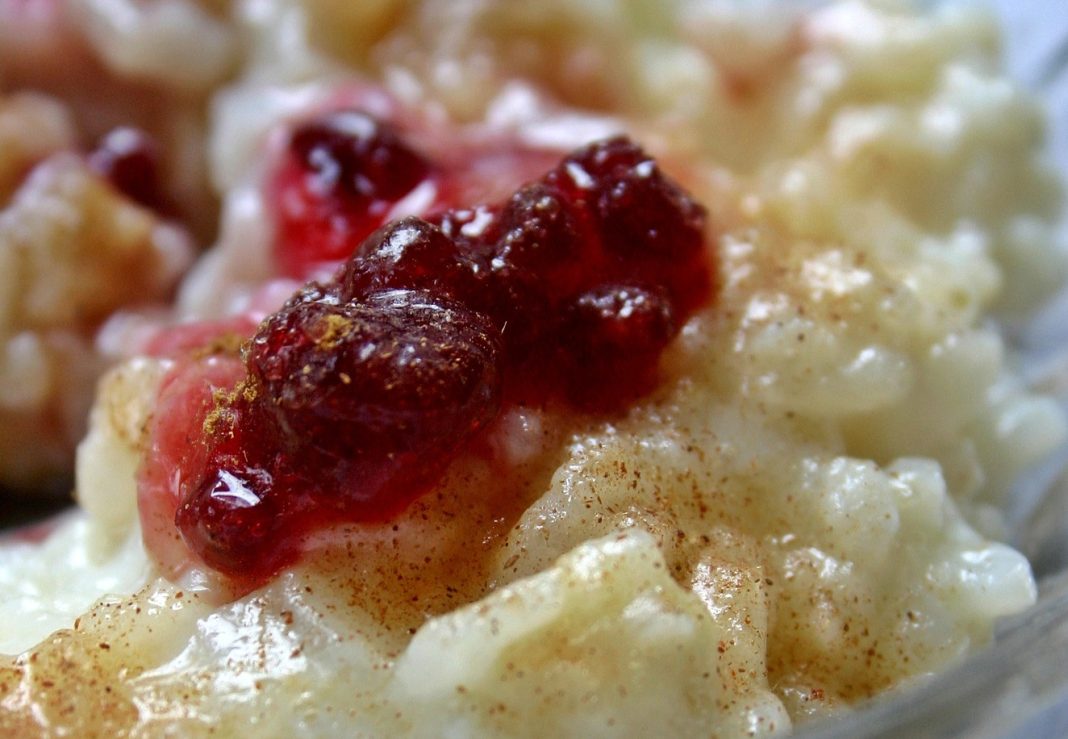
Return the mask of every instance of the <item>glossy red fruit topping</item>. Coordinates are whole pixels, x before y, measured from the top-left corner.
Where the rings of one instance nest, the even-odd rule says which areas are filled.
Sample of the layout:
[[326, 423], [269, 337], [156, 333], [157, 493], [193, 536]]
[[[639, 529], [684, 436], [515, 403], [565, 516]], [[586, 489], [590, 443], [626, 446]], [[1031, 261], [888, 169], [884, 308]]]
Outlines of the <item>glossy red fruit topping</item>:
[[499, 207], [487, 205], [480, 205], [472, 208], [452, 209], [428, 216], [426, 220], [440, 228], [443, 233], [458, 244], [463, 252], [475, 256], [487, 256], [492, 252], [500, 235], [500, 218]]
[[177, 359], [160, 386], [151, 423], [148, 450], [138, 473], [138, 508], [147, 547], [162, 572], [170, 577], [176, 577], [188, 563], [190, 549], [183, 541], [175, 525], [176, 509], [192, 494], [193, 490], [213, 468], [210, 458], [212, 451], [226, 439], [225, 430], [229, 428], [207, 420], [218, 417], [219, 400], [246, 375], [244, 364], [239, 358], [222, 355], [211, 355], [195, 361], [188, 357]]
[[[523, 187], [508, 200], [500, 217], [501, 234], [495, 250], [493, 263], [496, 269], [520, 269], [539, 273], [548, 281], [581, 270], [575, 268], [587, 266], [594, 247], [587, 235], [575, 202], [558, 189], [542, 182], [536, 182]], [[566, 291], [566, 285], [554, 285], [556, 291]]]
[[341, 304], [318, 300], [296, 300], [266, 320], [250, 344], [247, 361], [251, 376], [263, 391], [280, 428], [331, 455], [348, 458], [368, 450], [384, 454], [414, 451], [437, 453], [478, 430], [496, 415], [500, 398], [499, 338], [495, 326], [485, 317], [458, 303], [425, 291], [398, 289], [369, 293], [360, 300]]
[[89, 167], [106, 179], [118, 190], [136, 202], [153, 209], [161, 210], [166, 206], [159, 179], [160, 161], [160, 152], [154, 140], [145, 133], [135, 128], [121, 127], [109, 132], [86, 157]]
[[261, 417], [261, 410], [242, 397], [215, 411], [213, 432], [216, 438], [200, 477], [196, 479], [176, 512], [175, 521], [184, 540], [209, 567], [235, 575], [276, 569], [292, 560], [299, 550], [299, 537], [293, 536], [297, 515], [310, 509], [306, 491], [283, 488], [276, 476], [278, 439], [275, 430]]
[[340, 302], [333, 291], [313, 283], [262, 324], [247, 349], [248, 379], [216, 409], [215, 442], [199, 479], [178, 510], [175, 520], [186, 542], [207, 565], [234, 576], [273, 570], [299, 552], [299, 535], [333, 518], [351, 521], [381, 520], [407, 505], [438, 475], [459, 446], [496, 417], [500, 402], [499, 333], [486, 317], [456, 302], [421, 290], [390, 289], [371, 292], [358, 301]]
[[657, 367], [661, 353], [676, 333], [678, 328], [672, 304], [663, 289], [631, 285], [601, 285], [579, 296], [566, 312], [561, 333], [567, 361], [566, 381], [570, 400], [580, 406], [595, 409], [617, 407], [620, 403], [649, 391], [655, 384]]
[[426, 159], [405, 143], [391, 127], [358, 110], [343, 110], [330, 113], [298, 126], [290, 137], [287, 161], [277, 175], [275, 184], [280, 228], [278, 260], [285, 273], [299, 277], [306, 275], [318, 265], [347, 259], [368, 235], [381, 225], [394, 205], [422, 183], [432, 180], [433, 171]]
[[246, 466], [234, 460], [212, 458], [214, 470], [179, 508], [175, 520], [186, 542], [208, 566], [216, 570], [237, 575], [251, 571], [273, 570], [292, 561], [298, 553], [299, 539], [282, 533], [282, 528], [292, 529], [292, 521], [287, 521], [276, 508], [278, 496], [270, 494], [276, 485], [273, 478], [265, 469]]
[[348, 261], [337, 277], [342, 297], [348, 300], [359, 298], [381, 288], [420, 288], [429, 290], [437, 294], [468, 302], [478, 290], [480, 268], [476, 256], [464, 253], [457, 242], [445, 235], [440, 228], [419, 218], [409, 217], [388, 224], [371, 235], [358, 250], [355, 258]]
[[[580, 148], [540, 180], [522, 187], [503, 204], [447, 211], [430, 220], [406, 218], [378, 229], [361, 244], [330, 283], [310, 283], [261, 324], [244, 352], [245, 380], [215, 405], [205, 453], [175, 456], [184, 482], [175, 519], [185, 542], [203, 562], [238, 580], [260, 581], [298, 556], [308, 535], [335, 522], [385, 521], [428, 490], [459, 450], [492, 423], [504, 402], [563, 402], [585, 411], [616, 412], [655, 386], [661, 353], [711, 288], [709, 259], [703, 245], [704, 212], [636, 146], [623, 138]], [[400, 193], [404, 188], [351, 183], [356, 169], [384, 177], [391, 167], [365, 164], [379, 144], [354, 145], [335, 130], [362, 131], [382, 144], [382, 160], [417, 178], [430, 169], [396, 151], [397, 141], [359, 117], [348, 123], [316, 124], [294, 136], [293, 148], [316, 179], [308, 185], [364, 199]]]
[[568, 297], [594, 279], [605, 275], [599, 252], [599, 241], [591, 231], [580, 205], [556, 188], [543, 182], [537, 182], [523, 187], [509, 199], [500, 217], [500, 235], [490, 261], [490, 270], [499, 280], [515, 282], [537, 280], [542, 286], [541, 291], [554, 303]]
[[309, 174], [308, 186], [321, 194], [333, 194], [358, 198], [372, 208], [378, 203], [396, 202], [426, 178], [429, 172], [428, 163], [405, 144], [390, 128], [368, 114], [354, 110], [344, 110], [332, 113], [298, 127], [290, 139], [290, 150]]
[[650, 283], [665, 285], [675, 302], [688, 311], [703, 302], [707, 294], [710, 276], [702, 256], [704, 241], [705, 211], [661, 171], [656, 162], [628, 139], [620, 137], [586, 147], [570, 155], [546, 178], [575, 201], [583, 203], [594, 220], [605, 250], [630, 274], [639, 274]]

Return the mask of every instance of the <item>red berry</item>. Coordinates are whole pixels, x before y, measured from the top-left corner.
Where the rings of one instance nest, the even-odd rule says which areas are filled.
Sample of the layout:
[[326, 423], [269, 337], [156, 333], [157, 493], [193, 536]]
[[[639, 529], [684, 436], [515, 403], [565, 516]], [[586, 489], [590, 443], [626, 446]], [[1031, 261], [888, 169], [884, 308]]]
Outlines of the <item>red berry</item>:
[[244, 459], [230, 455], [212, 455], [206, 475], [190, 496], [178, 509], [175, 521], [185, 541], [203, 562], [214, 569], [235, 575], [264, 570], [271, 571], [293, 559], [297, 552], [296, 542], [289, 536], [282, 536], [282, 530], [293, 526], [278, 511], [278, 502], [285, 492], [277, 490], [272, 476], [268, 470], [248, 464]]
[[331, 113], [301, 125], [294, 132], [290, 141], [290, 151], [308, 173], [308, 186], [322, 195], [348, 196], [370, 205], [377, 202], [388, 203], [399, 200], [429, 175], [429, 164], [400, 139], [392, 129], [365, 113], [355, 110], [344, 110]]
[[660, 354], [677, 332], [677, 324], [670, 300], [662, 290], [634, 284], [601, 285], [578, 297], [565, 314], [561, 335], [561, 345], [566, 355], [570, 398], [580, 406], [598, 408], [617, 407], [654, 387]]
[[159, 210], [163, 209], [165, 200], [161, 192], [159, 178], [159, 150], [154, 140], [145, 133], [135, 128], [120, 127], [107, 134], [88, 155], [87, 160], [89, 167], [106, 179], [117, 189], [131, 199], [147, 207]]
[[187, 546], [206, 564], [215, 569], [239, 578], [255, 573], [272, 572], [293, 559], [299, 550], [295, 534], [297, 515], [310, 510], [308, 491], [286, 488], [278, 471], [291, 447], [260, 403], [256, 402], [246, 382], [239, 382], [233, 391], [215, 390], [211, 410], [200, 417], [206, 449], [194, 455], [195, 465], [182, 464], [170, 475], [182, 481], [179, 490], [181, 498], [174, 514], [174, 522]]
[[478, 290], [476, 261], [461, 253], [456, 242], [444, 234], [440, 228], [416, 217], [408, 217], [383, 226], [365, 241], [354, 258], [348, 261], [337, 277], [343, 299], [358, 298], [385, 288], [421, 288], [462, 301], [467, 299]]
[[661, 171], [658, 165], [630, 140], [620, 137], [592, 144], [571, 154], [546, 178], [577, 201], [585, 204], [594, 219], [606, 252], [615, 256], [617, 277], [640, 278], [646, 282], [663, 284], [680, 307], [689, 312], [706, 298], [710, 277], [704, 253], [706, 211]]
[[289, 159], [277, 174], [275, 185], [279, 216], [279, 260], [284, 272], [302, 277], [322, 263], [339, 261], [348, 258], [369, 234], [381, 225], [395, 203], [433, 175], [429, 163], [408, 145], [388, 126], [360, 111], [346, 110], [331, 113], [298, 126], [291, 136], [288, 151]]
[[704, 210], [664, 178], [652, 160], [647, 160], [608, 180], [597, 194], [596, 213], [600, 220], [607, 249], [627, 257], [649, 258], [664, 262], [686, 261], [694, 256], [703, 246]]
[[341, 458], [372, 451], [384, 453], [431, 450], [434, 454], [451, 449], [485, 425], [498, 411], [500, 388], [498, 332], [486, 317], [450, 300], [417, 290], [378, 291], [357, 302], [295, 301], [266, 320], [251, 343], [247, 361], [252, 376], [266, 394], [266, 400], [281, 426], [304, 443]]
[[557, 189], [539, 181], [521, 187], [501, 208], [486, 206], [470, 209], [448, 211], [432, 218], [466, 255], [467, 273], [474, 273], [476, 282], [466, 295], [453, 293], [492, 318], [501, 330], [507, 355], [518, 363], [543, 349], [543, 339], [552, 326], [547, 319], [552, 313], [553, 304], [570, 295], [588, 280], [597, 247], [582, 232], [582, 216]]
[[501, 216], [501, 234], [490, 262], [490, 270], [501, 279], [536, 279], [543, 284], [544, 293], [554, 296], [568, 295], [590, 279], [590, 273], [595, 271], [597, 252], [596, 244], [584, 227], [581, 214], [572, 202], [557, 188], [538, 182], [523, 187], [510, 198]]
[[215, 569], [237, 577], [246, 577], [254, 573], [271, 573], [293, 560], [299, 552], [302, 522], [313, 511], [315, 484], [306, 479], [296, 484], [286, 465], [287, 457], [296, 450], [244, 384], [240, 384], [230, 398], [217, 399], [215, 409], [206, 422], [212, 431], [211, 446], [206, 461], [188, 485], [186, 496], [176, 511], [175, 522], [185, 541], [204, 563]]
[[500, 235], [500, 213], [497, 207], [481, 205], [473, 208], [452, 209], [428, 216], [427, 220], [438, 227], [447, 236], [458, 244], [465, 253], [480, 257], [489, 255]]

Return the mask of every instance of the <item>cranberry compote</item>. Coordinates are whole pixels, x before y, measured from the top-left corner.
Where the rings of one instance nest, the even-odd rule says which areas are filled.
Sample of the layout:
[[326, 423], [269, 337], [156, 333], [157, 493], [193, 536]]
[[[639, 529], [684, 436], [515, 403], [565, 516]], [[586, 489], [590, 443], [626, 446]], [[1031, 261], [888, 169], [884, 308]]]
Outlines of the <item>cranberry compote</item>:
[[[503, 203], [445, 212], [428, 221], [412, 217], [384, 225], [359, 244], [331, 282], [309, 284], [263, 322], [243, 351], [244, 378], [228, 391], [216, 393], [214, 408], [203, 422], [203, 453], [179, 455], [181, 486], [175, 521], [187, 546], [206, 564], [237, 580], [257, 583], [298, 557], [309, 534], [336, 523], [387, 521], [433, 485], [450, 461], [510, 403], [564, 403], [581, 412], [616, 412], [655, 387], [660, 355], [695, 308], [709, 297], [711, 281], [703, 210], [629, 139], [616, 138], [576, 150], [540, 180], [524, 186]], [[348, 113], [301, 129], [291, 143], [312, 178], [304, 185], [367, 201], [395, 198], [430, 169], [370, 120]]]

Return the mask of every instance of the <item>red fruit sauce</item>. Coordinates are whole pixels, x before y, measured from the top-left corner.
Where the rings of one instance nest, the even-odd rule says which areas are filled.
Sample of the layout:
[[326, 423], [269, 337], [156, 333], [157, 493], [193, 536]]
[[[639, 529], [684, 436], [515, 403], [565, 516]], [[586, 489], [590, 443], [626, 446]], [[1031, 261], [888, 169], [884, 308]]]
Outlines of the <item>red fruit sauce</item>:
[[539, 180], [525, 185], [503, 203], [442, 212], [426, 220], [410, 216], [375, 229], [390, 204], [443, 171], [411, 150], [395, 131], [361, 112], [334, 113], [298, 128], [291, 141], [292, 167], [283, 171], [278, 198], [300, 198], [301, 214], [282, 202], [281, 248], [299, 271], [311, 260], [347, 258], [332, 281], [308, 284], [261, 324], [238, 357], [190, 355], [187, 339], [172, 342], [184, 355], [161, 389], [149, 456], [140, 473], [140, 503], [146, 531], [173, 519], [175, 537], [148, 544], [164, 565], [182, 562], [186, 552], [236, 582], [253, 587], [297, 559], [310, 535], [337, 524], [388, 521], [434, 485], [452, 458], [484, 435], [501, 412], [512, 404], [564, 403], [580, 412], [617, 413], [655, 386], [660, 355], [688, 317], [711, 297], [712, 277], [705, 237], [705, 212], [638, 147], [623, 137], [595, 143], [573, 152]]

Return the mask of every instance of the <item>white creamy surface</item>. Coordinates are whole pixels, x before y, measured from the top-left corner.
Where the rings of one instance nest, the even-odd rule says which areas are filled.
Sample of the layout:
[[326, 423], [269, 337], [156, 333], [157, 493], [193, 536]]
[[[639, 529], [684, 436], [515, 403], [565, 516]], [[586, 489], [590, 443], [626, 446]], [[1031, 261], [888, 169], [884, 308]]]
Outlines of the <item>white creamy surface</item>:
[[[402, 14], [393, 0], [345, 6], [323, 0], [245, 3], [235, 25], [252, 44], [243, 75], [215, 97], [212, 168], [225, 203], [221, 239], [182, 289], [184, 315], [214, 315], [249, 298], [267, 274], [268, 206], [258, 188], [275, 124], [328, 97], [356, 69], [404, 101], [455, 121], [551, 132], [577, 117], [593, 128], [623, 125], [709, 208], [720, 290], [716, 303], [692, 319], [663, 360], [664, 385], [620, 419], [598, 420], [552, 411], [516, 411], [501, 421], [498, 448], [524, 472], [508, 481], [473, 456], [459, 459], [437, 491], [386, 527], [354, 526], [261, 589], [224, 604], [196, 571], [179, 584], [156, 578], [140, 542], [134, 478], [164, 363], [139, 358], [122, 365], [103, 381], [78, 463], [79, 512], [43, 543], [0, 546], [0, 587], [20, 595], [0, 603], [0, 652], [22, 653], [0, 669], [0, 728], [12, 734], [94, 730], [150, 736], [169, 734], [496, 736], [575, 735], [773, 736], [940, 669], [987, 643], [996, 618], [1024, 610], [1036, 599], [1027, 559], [998, 540], [999, 506], [1013, 480], [1064, 440], [1068, 426], [1057, 403], [1026, 388], [992, 316], [1024, 317], [1064, 280], [1068, 261], [1055, 236], [1061, 193], [1042, 157], [1042, 123], [1034, 102], [998, 73], [995, 28], [987, 16], [959, 7], [917, 17], [895, 2], [836, 2], [794, 16], [764, 2], [576, 3], [557, 0], [505, 13], [506, 3], [430, 0]], [[476, 510], [511, 484], [528, 505], [496, 539], [479, 528]]]
[[91, 522], [82, 513], [66, 516], [44, 543], [0, 543], [0, 587], [6, 595], [0, 603], [0, 620], [4, 625], [0, 638], [0, 652], [11, 654], [18, 653], [37, 643], [54, 631], [70, 627], [77, 616], [86, 611], [101, 597], [108, 594], [137, 592], [148, 581], [151, 571], [141, 540], [139, 527], [132, 527], [114, 549], [105, 553], [96, 553], [90, 539], [97, 535]]

